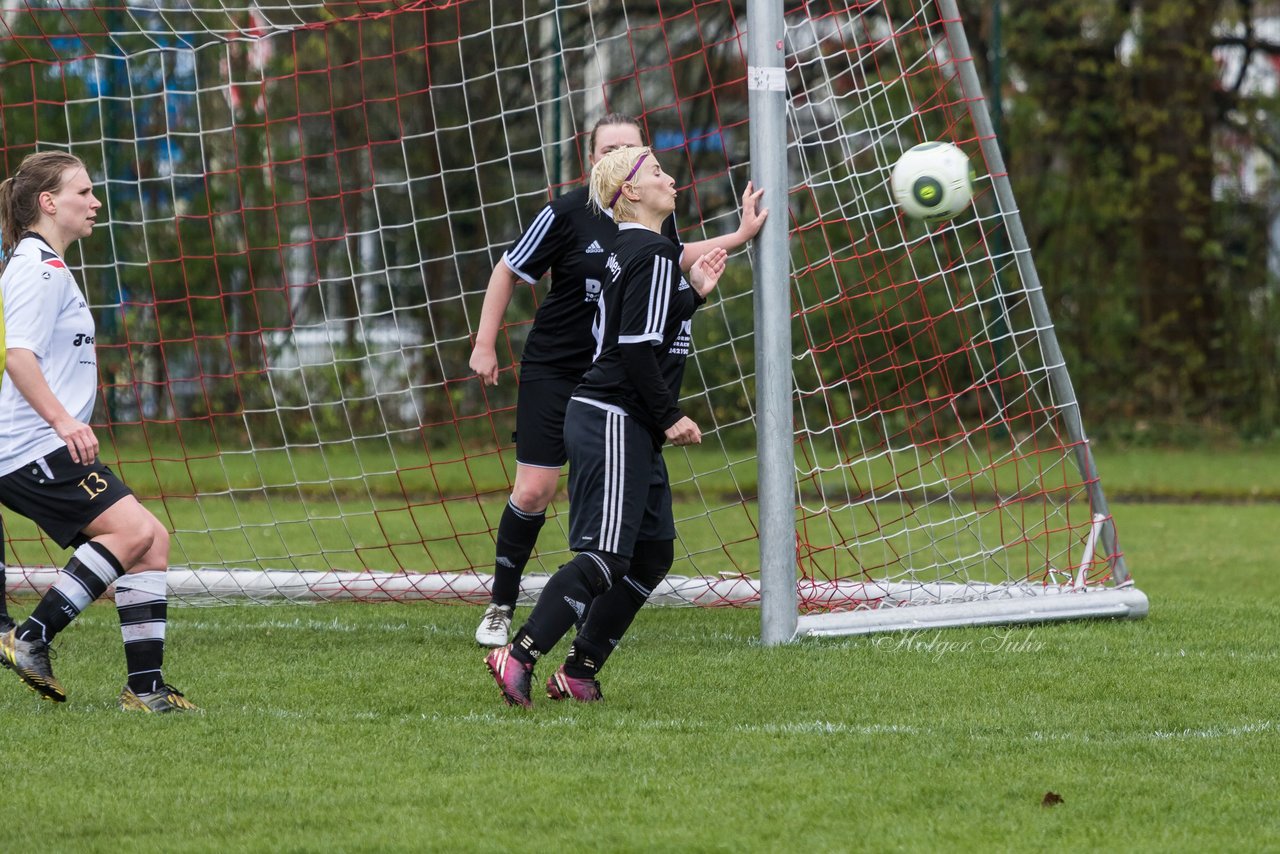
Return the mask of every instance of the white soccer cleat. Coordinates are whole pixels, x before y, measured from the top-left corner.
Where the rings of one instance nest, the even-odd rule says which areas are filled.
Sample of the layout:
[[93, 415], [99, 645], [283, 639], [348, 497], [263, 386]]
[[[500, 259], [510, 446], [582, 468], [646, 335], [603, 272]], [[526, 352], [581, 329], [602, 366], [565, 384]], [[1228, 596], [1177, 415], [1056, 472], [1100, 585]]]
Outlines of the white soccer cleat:
[[491, 604], [487, 609], [475, 633], [475, 640], [481, 647], [496, 648], [504, 646], [509, 642], [509, 638], [514, 610], [513, 606], [504, 606]]

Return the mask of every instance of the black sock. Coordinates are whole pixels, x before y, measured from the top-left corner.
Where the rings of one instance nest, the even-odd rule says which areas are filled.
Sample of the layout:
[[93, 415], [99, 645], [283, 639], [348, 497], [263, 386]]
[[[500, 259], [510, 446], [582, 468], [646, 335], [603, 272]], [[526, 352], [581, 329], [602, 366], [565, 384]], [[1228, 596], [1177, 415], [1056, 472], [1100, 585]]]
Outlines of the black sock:
[[525, 663], [533, 662], [544, 653], [553, 648], [583, 614], [588, 612], [594, 599], [610, 587], [612, 578], [621, 570], [625, 571], [626, 560], [615, 555], [583, 552], [561, 567], [548, 581], [526, 623], [517, 633], [513, 641], [512, 655]]
[[24, 640], [42, 640], [48, 643], [75, 618], [83, 609], [100, 596], [123, 572], [120, 563], [105, 547], [93, 540], [79, 546], [52, 586], [38, 604], [28, 619], [18, 627], [17, 638]]
[[491, 600], [493, 604], [514, 607], [519, 593], [519, 583], [546, 518], [545, 512], [534, 514], [520, 510], [510, 500], [504, 509], [497, 531], [494, 575]]
[[651, 591], [641, 586], [629, 574], [593, 602], [585, 624], [574, 641], [565, 664], [565, 674], [575, 678], [594, 678], [626, 632], [645, 603]]
[[628, 569], [618, 582], [593, 602], [586, 620], [574, 642], [565, 664], [565, 674], [574, 678], [594, 678], [617, 646], [654, 589], [666, 576], [674, 560], [674, 544], [671, 540], [651, 541], [638, 541]]
[[606, 647], [602, 647], [579, 634], [572, 643], [569, 654], [565, 662], [564, 668], [565, 674], [573, 678], [586, 679], [594, 679], [602, 667], [612, 650]]

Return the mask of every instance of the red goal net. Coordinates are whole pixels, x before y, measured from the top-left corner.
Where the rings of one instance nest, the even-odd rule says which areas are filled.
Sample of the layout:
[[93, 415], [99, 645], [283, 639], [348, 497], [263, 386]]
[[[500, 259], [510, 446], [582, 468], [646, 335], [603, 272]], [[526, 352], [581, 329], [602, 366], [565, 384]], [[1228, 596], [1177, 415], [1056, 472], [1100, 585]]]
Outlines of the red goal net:
[[[484, 388], [467, 366], [489, 271], [546, 200], [583, 180], [585, 132], [606, 111], [635, 114], [681, 189], [677, 218], [686, 242], [732, 230], [750, 171], [744, 5], [723, 0], [525, 3], [373, 2], [246, 4], [159, 1], [79, 3], [56, 10], [20, 3], [0, 13], [0, 176], [33, 150], [68, 150], [86, 161], [105, 207], [98, 229], [68, 257], [96, 313], [102, 389], [95, 422], [106, 460], [173, 530], [172, 578], [189, 602], [241, 598], [485, 599], [497, 525], [515, 471], [511, 443], [519, 354], [544, 285], [519, 288], [499, 341], [500, 385]], [[873, 608], [896, 600], [898, 588], [1088, 585], [1110, 582], [1117, 554], [1104, 539], [1068, 421], [1079, 416], [1049, 381], [1055, 369], [1010, 243], [943, 19], [932, 2], [786, 4], [788, 198], [764, 203], [790, 223], [792, 266], [793, 367], [799, 570], [805, 609]], [[674, 576], [659, 598], [695, 604], [747, 604], [759, 595], [751, 252], [742, 250], [696, 328], [683, 405], [705, 431], [701, 448], [668, 450], [679, 534]], [[976, 168], [976, 203], [952, 223], [929, 227], [903, 217], [888, 196], [888, 173], [900, 152], [928, 138], [957, 142]], [[43, 584], [62, 556], [25, 521], [6, 513], [12, 589]], [[530, 570], [549, 572], [565, 560], [566, 503], [555, 501]]]

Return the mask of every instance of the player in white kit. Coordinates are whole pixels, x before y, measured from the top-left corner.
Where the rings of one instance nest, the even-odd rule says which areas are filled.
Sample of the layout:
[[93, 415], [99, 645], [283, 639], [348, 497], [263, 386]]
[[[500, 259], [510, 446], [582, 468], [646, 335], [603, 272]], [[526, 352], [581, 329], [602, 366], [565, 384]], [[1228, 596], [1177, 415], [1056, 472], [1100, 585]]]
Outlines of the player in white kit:
[[75, 550], [62, 572], [26, 620], [0, 635], [0, 661], [42, 697], [62, 703], [67, 695], [50, 668], [50, 642], [114, 582], [129, 677], [118, 701], [122, 709], [149, 712], [193, 711], [197, 708], [164, 681], [161, 670], [167, 621], [168, 530], [98, 457], [99, 444], [90, 423], [98, 388], [94, 318], [63, 254], [74, 241], [90, 234], [101, 206], [82, 161], [67, 153], [47, 152], [29, 155], [14, 174], [0, 185], [0, 244], [5, 262], [0, 279], [6, 333], [6, 378], [0, 389], [0, 503], [37, 523], [55, 543]]

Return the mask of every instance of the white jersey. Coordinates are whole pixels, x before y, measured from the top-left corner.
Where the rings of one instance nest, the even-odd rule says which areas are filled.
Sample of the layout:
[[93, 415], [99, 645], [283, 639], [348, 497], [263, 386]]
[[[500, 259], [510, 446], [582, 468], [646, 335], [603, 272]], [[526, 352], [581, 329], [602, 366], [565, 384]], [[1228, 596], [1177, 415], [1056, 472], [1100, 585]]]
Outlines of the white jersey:
[[[22, 349], [34, 352], [50, 389], [69, 414], [85, 424], [90, 422], [98, 388], [94, 319], [69, 267], [43, 239], [29, 233], [20, 241], [0, 276], [7, 350]], [[66, 445], [49, 424], [30, 406], [9, 377], [0, 386], [0, 476], [6, 475]]]

